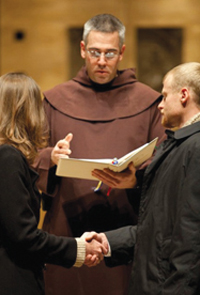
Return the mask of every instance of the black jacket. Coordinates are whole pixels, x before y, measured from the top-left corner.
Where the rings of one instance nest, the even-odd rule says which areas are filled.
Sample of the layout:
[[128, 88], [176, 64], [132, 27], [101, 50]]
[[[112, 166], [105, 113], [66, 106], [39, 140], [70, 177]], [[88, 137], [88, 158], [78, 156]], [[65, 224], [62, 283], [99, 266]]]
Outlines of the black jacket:
[[112, 257], [106, 261], [110, 265], [114, 265], [122, 263], [128, 263], [133, 257], [133, 248], [134, 250], [134, 261], [130, 285], [129, 294], [134, 295], [200, 295], [200, 121], [187, 127], [182, 128], [175, 132], [167, 131], [168, 138], [159, 148], [153, 161], [147, 168], [144, 175], [140, 208], [139, 220], [137, 228], [132, 226], [123, 228], [115, 231], [106, 233], [112, 249]]
[[44, 294], [43, 277], [42, 272], [44, 263], [49, 263], [56, 264], [67, 267], [71, 267], [75, 263], [77, 247], [75, 239], [71, 238], [57, 237], [37, 229], [39, 215], [40, 195], [34, 184], [38, 177], [36, 172], [29, 168], [25, 158], [20, 151], [9, 145], [1, 145], [0, 148], [0, 237], [0, 294], [5, 295], [39, 295]]

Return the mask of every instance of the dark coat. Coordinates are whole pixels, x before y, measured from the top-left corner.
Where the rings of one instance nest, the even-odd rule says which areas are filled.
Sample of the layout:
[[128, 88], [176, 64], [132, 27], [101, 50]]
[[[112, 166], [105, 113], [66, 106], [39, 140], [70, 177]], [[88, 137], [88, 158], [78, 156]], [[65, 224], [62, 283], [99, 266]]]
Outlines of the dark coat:
[[[93, 192], [99, 181], [94, 181], [55, 177], [55, 170], [49, 170], [50, 164], [50, 154], [57, 141], [64, 138], [68, 132], [72, 132], [74, 136], [70, 145], [72, 152], [71, 156], [75, 158], [105, 158], [120, 157], [157, 137], [162, 138], [164, 130], [161, 126], [161, 117], [157, 107], [160, 100], [160, 94], [136, 80], [134, 70], [130, 69], [119, 72], [117, 77], [110, 83], [103, 85], [92, 84], [86, 73], [84, 67], [75, 78], [56, 87], [44, 93], [45, 97], [44, 104], [50, 127], [50, 147], [42, 151], [36, 165], [40, 175], [39, 186], [42, 191], [47, 193], [47, 179], [49, 179], [48, 191], [53, 197], [51, 206], [45, 217], [44, 229], [51, 233], [62, 235], [79, 236], [84, 232], [94, 230], [98, 232], [117, 228], [124, 225], [137, 223], [137, 216], [129, 202], [125, 190], [113, 189], [107, 198], [108, 186], [102, 185], [98, 193]], [[101, 294], [118, 295], [124, 294], [127, 287], [131, 266], [122, 266], [111, 270], [105, 267], [104, 261], [96, 267], [91, 269], [84, 266], [78, 269], [67, 270], [52, 266], [47, 266], [45, 273], [47, 289], [46, 294], [65, 295], [67, 290], [70, 295], [82, 294], [93, 295], [95, 290], [95, 295]], [[76, 289], [73, 282], [77, 282]]]
[[133, 249], [135, 244], [134, 260], [129, 294], [134, 295], [200, 295], [200, 121], [175, 132], [169, 131], [167, 139], [158, 150], [152, 163], [148, 166], [144, 175], [139, 219], [137, 227], [131, 227], [123, 228], [114, 232], [110, 232], [106, 233], [112, 249], [112, 258], [107, 259], [109, 265], [116, 265], [120, 263], [128, 263], [133, 257]]
[[40, 195], [35, 185], [36, 180], [38, 176], [36, 172], [29, 168], [25, 158], [20, 151], [9, 145], [1, 145], [0, 148], [0, 237], [0, 294], [5, 295], [44, 295], [43, 271], [44, 263], [49, 263], [56, 264], [67, 267], [71, 267], [75, 263], [77, 247], [75, 240], [71, 238], [57, 237], [37, 229], [39, 215]]

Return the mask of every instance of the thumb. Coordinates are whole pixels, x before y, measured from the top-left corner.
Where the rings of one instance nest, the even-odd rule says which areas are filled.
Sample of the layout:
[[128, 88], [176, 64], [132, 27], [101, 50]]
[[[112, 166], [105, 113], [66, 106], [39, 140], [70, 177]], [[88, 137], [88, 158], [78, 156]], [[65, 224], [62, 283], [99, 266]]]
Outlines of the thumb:
[[71, 142], [71, 141], [73, 138], [73, 134], [72, 133], [68, 133], [64, 139], [65, 141], [70, 142]]
[[94, 238], [95, 238], [97, 234], [95, 233], [97, 232], [92, 231], [94, 232], [86, 232], [83, 234], [82, 234], [81, 238], [85, 239], [85, 241], [89, 242]]
[[131, 164], [130, 162], [128, 166], [129, 170], [131, 170], [133, 172], [137, 171], [136, 170], [135, 166], [134, 165], [132, 161]]

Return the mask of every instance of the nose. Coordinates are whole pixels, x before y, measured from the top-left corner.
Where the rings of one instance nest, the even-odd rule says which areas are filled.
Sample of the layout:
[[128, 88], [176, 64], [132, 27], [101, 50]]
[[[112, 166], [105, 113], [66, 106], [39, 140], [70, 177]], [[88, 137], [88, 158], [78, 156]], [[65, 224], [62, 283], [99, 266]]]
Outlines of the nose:
[[158, 106], [159, 111], [161, 111], [163, 108], [162, 101], [161, 101]]
[[163, 107], [161, 103], [158, 105], [159, 112], [160, 110], [160, 113], [163, 109]]
[[163, 98], [158, 105], [158, 109], [160, 110], [163, 109]]
[[101, 54], [98, 59], [98, 64], [101, 65], [105, 65], [106, 64], [106, 60], [104, 52], [101, 52]]

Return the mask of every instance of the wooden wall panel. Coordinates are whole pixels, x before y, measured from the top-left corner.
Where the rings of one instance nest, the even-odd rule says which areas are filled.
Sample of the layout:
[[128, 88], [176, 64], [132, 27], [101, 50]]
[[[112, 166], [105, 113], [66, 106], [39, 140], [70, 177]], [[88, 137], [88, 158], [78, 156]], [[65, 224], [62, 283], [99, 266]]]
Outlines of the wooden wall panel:
[[[81, 28], [86, 20], [98, 13], [111, 13], [119, 17], [126, 26], [126, 44], [127, 46], [123, 61], [121, 63], [121, 68], [128, 67], [137, 67], [137, 28], [182, 28], [184, 32], [183, 45], [183, 58], [182, 62], [189, 61], [200, 61], [200, 17], [200, 0], [111, 0], [110, 1], [104, 0], [99, 1], [87, 0], [23, 0], [14, 1], [12, 0], [1, 0], [0, 47], [0, 75], [10, 71], [24, 71], [31, 75], [39, 84], [43, 90], [47, 89], [70, 78], [70, 55], [71, 45], [67, 33], [70, 28]], [[25, 39], [18, 40], [14, 37], [16, 32], [24, 32]]]

